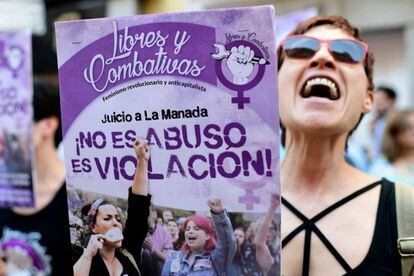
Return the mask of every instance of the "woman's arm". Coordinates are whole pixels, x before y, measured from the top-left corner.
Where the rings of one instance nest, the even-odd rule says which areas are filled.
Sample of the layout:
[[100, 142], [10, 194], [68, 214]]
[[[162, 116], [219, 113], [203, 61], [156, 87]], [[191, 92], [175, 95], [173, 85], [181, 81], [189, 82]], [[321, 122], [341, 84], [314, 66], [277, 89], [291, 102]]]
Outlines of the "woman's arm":
[[128, 204], [127, 219], [125, 224], [123, 246], [128, 252], [132, 254], [138, 265], [141, 259], [141, 251], [144, 240], [148, 231], [148, 224], [147, 222], [149, 214], [149, 208], [151, 196], [148, 193], [148, 175], [147, 177], [148, 170], [149, 150], [147, 142], [141, 142], [137, 140], [133, 144], [137, 160], [137, 165], [132, 186], [129, 191], [128, 200]]
[[92, 258], [87, 257], [83, 254], [78, 260], [75, 264], [73, 268], [74, 272], [74, 276], [89, 276], [90, 268], [91, 268]]
[[278, 205], [279, 205], [279, 200], [277, 195], [272, 195], [271, 204], [258, 231], [255, 236], [254, 241], [256, 248], [256, 259], [259, 265], [265, 274], [269, 272], [271, 268], [274, 263], [274, 260], [266, 243], [267, 235], [275, 213]]
[[148, 171], [149, 151], [148, 142], [141, 142], [137, 139], [134, 143], [134, 148], [136, 155], [137, 160], [137, 164], [133, 182], [132, 187], [132, 194], [147, 196], [148, 194]]
[[214, 224], [215, 232], [217, 236], [217, 241], [216, 248], [211, 254], [215, 268], [220, 267], [224, 273], [229, 268], [233, 260], [234, 256], [236, 252], [236, 241], [233, 233], [233, 229], [228, 215], [223, 207], [220, 199], [211, 199], [207, 202], [211, 211]]
[[93, 257], [97, 254], [100, 249], [102, 249], [104, 236], [101, 234], [95, 234], [97, 235], [92, 235], [88, 243], [87, 248], [85, 248], [83, 253], [82, 255], [75, 264], [73, 268], [74, 270], [74, 276], [88, 276], [90, 271], [91, 266]]

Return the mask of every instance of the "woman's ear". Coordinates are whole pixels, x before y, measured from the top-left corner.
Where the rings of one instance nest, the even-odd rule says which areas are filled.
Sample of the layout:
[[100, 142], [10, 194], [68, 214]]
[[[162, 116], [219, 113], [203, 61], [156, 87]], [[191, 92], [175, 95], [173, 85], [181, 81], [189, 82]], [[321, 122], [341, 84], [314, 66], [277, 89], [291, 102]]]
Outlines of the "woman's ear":
[[57, 129], [59, 125], [59, 120], [56, 116], [52, 116], [50, 117], [44, 118], [36, 122], [36, 131], [39, 136], [42, 140], [54, 140], [54, 137]]
[[59, 120], [56, 116], [52, 116], [44, 119], [43, 118], [45, 126], [44, 128], [45, 134], [49, 136], [50, 137], [54, 137], [55, 133], [58, 128], [59, 124]]
[[93, 226], [91, 230], [91, 231], [93, 234], [97, 234], [98, 233], [96, 228], [96, 224], [93, 224]]
[[364, 100], [362, 113], [365, 114], [369, 113], [373, 108], [374, 104], [374, 92], [370, 90], [368, 90], [365, 96]]

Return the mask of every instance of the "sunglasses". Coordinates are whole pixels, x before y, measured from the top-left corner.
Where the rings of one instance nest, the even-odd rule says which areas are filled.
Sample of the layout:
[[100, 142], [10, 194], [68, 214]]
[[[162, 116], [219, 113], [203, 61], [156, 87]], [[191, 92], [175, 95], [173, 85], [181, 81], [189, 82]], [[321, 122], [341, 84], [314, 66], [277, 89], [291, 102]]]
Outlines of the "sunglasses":
[[282, 46], [285, 53], [289, 58], [302, 59], [308, 59], [312, 57], [320, 50], [322, 43], [326, 43], [329, 51], [336, 61], [352, 64], [356, 64], [364, 60], [368, 51], [368, 45], [360, 41], [352, 39], [343, 39], [327, 40], [319, 39], [302, 35], [295, 35], [287, 37], [282, 43]]

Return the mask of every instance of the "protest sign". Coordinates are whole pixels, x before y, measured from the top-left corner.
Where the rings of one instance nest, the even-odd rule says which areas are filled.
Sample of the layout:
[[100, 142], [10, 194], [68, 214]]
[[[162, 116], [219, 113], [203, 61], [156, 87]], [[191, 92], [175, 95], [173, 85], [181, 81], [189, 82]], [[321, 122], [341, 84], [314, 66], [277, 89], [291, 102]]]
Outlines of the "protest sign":
[[6, 32], [0, 33], [0, 207], [25, 206], [34, 206], [34, 185], [32, 179], [32, 163], [31, 158], [32, 154], [32, 104], [31, 53], [31, 36], [29, 31], [17, 31], [15, 32]]
[[61, 22], [56, 24], [60, 85], [68, 185], [86, 191], [125, 198], [133, 177], [136, 162], [131, 144], [137, 136], [147, 139], [151, 144], [150, 189], [155, 204], [175, 208], [191, 210], [206, 210], [205, 199], [220, 196], [230, 211], [251, 212], [264, 212], [269, 204], [270, 194], [278, 191], [278, 126], [275, 39], [273, 28], [274, 11], [269, 6], [227, 10]]
[[[199, 12], [98, 19], [56, 23], [56, 31], [63, 123], [64, 143], [72, 244], [85, 249], [91, 229], [87, 215], [87, 203], [100, 202], [102, 197], [117, 207], [122, 222], [126, 215], [128, 189], [132, 183], [137, 162], [133, 147], [134, 139], [146, 140], [150, 143], [149, 184], [152, 203], [173, 218], [160, 220], [160, 224], [173, 220], [178, 225], [193, 211], [208, 211], [207, 199], [219, 197], [229, 212], [265, 213], [270, 207], [271, 194], [279, 193], [278, 112], [277, 90], [276, 41], [273, 28], [274, 10], [270, 7], [246, 8]], [[142, 267], [152, 267], [150, 272], [144, 270], [143, 274], [158, 275], [162, 266], [159, 261], [151, 262], [153, 255], [149, 244], [144, 244]], [[171, 254], [172, 244], [163, 245], [149, 233], [156, 249], [163, 252], [166, 258]], [[233, 227], [249, 225], [239, 214], [232, 217]], [[156, 215], [150, 215], [150, 228], [156, 224]], [[277, 250], [275, 245], [271, 250], [276, 257]], [[276, 229], [271, 240], [276, 241]], [[174, 240], [174, 249], [179, 250], [177, 246]]]

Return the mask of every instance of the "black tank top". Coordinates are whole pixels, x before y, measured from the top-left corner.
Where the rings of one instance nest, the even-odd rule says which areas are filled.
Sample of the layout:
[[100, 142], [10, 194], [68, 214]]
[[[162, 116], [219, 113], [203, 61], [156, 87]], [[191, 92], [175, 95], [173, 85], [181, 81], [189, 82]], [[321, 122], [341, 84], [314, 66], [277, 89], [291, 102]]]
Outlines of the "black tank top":
[[[305, 230], [305, 238], [303, 256], [302, 276], [309, 276], [309, 270], [310, 258], [312, 258], [310, 250], [311, 246], [311, 235], [316, 235], [344, 269], [346, 272], [345, 276], [364, 275], [401, 275], [401, 264], [396, 243], [398, 237], [396, 213], [395, 190], [394, 184], [383, 178], [382, 180], [371, 184], [355, 192], [330, 206], [315, 216], [309, 219], [289, 203], [286, 199], [282, 197], [282, 204], [286, 206], [290, 211], [304, 222], [282, 240], [282, 248], [288, 244], [296, 235]], [[360, 264], [352, 269], [346, 261], [318, 228], [315, 224], [317, 221], [324, 217], [337, 208], [353, 199], [377, 186], [381, 184], [381, 189], [375, 227], [373, 238], [368, 253]]]
[[38, 212], [30, 215], [21, 215], [16, 213], [9, 209], [0, 209], [0, 245], [12, 240], [18, 241], [24, 248], [30, 248], [34, 258], [39, 260], [37, 265], [42, 267], [46, 270], [48, 266], [53, 270], [45, 275], [68, 276], [73, 275], [71, 248], [68, 215], [68, 208], [66, 186], [64, 183], [51, 202]]

